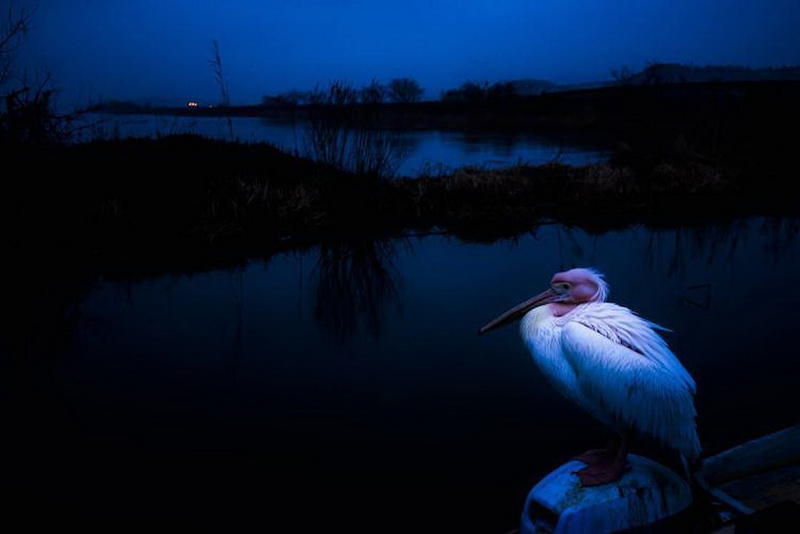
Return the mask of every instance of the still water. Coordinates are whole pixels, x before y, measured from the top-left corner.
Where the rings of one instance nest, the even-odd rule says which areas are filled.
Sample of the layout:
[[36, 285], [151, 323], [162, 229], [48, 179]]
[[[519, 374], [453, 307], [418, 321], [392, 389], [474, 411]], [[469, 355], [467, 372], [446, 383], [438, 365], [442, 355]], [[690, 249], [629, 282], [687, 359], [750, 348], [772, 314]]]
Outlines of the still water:
[[[455, 131], [396, 131], [396, 140], [403, 155], [396, 172], [401, 176], [416, 176], [422, 172], [439, 173], [467, 165], [473, 165], [488, 168], [501, 168], [521, 162], [537, 164], [559, 161], [566, 164], [581, 165], [607, 160], [608, 151], [594, 146], [577, 144], [573, 138], [569, 140], [526, 133], [470, 133]], [[235, 117], [229, 120], [211, 117], [189, 117], [146, 115], [93, 115], [88, 121], [95, 126], [84, 131], [85, 138], [139, 137], [191, 133], [222, 139], [233, 139], [243, 142], [268, 142], [286, 150], [306, 153], [305, 128], [303, 121], [285, 121], [246, 117]]]
[[[612, 299], [673, 330], [665, 337], [697, 381], [700, 435], [708, 454], [798, 422], [797, 314], [800, 305], [798, 220], [748, 219], [717, 226], [655, 230], [639, 227], [596, 235], [558, 225], [544, 226], [516, 240], [481, 245], [443, 236], [332, 244], [251, 262], [242, 268], [135, 280], [99, 281], [84, 298], [74, 346], [53, 364], [51, 385], [60, 407], [56, 416], [60, 435], [50, 466], [59, 475], [46, 483], [95, 514], [168, 514], [172, 519], [245, 518], [266, 529], [279, 520], [294, 521], [297, 533], [329, 525], [354, 530], [505, 532], [515, 526], [525, 494], [538, 478], [580, 451], [605, 444], [605, 430], [556, 393], [538, 373], [513, 327], [478, 338], [476, 329], [502, 311], [546, 287], [552, 273], [572, 266], [593, 265], [608, 275]], [[82, 494], [70, 489], [78, 479]]]

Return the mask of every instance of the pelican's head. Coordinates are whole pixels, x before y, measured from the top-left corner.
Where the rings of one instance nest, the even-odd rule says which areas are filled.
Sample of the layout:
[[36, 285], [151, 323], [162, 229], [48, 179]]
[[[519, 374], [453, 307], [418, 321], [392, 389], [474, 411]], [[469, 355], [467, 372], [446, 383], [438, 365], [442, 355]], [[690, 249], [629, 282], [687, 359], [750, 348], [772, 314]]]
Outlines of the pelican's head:
[[552, 277], [549, 289], [509, 310], [487, 324], [479, 330], [479, 334], [483, 334], [511, 323], [521, 318], [531, 310], [537, 307], [553, 303], [567, 311], [577, 305], [590, 302], [604, 302], [608, 295], [609, 289], [601, 273], [591, 268], [575, 268], [570, 270], [557, 273]]

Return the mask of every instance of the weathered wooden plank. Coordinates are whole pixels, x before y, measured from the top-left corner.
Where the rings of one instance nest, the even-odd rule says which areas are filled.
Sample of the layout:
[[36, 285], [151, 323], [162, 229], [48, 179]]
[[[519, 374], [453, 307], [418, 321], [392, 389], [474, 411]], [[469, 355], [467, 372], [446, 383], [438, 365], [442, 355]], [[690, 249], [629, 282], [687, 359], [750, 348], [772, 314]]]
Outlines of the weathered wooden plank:
[[786, 501], [792, 501], [800, 504], [800, 465], [793, 465], [729, 482], [719, 487], [726, 493], [754, 510], [760, 510], [775, 506]]
[[717, 486], [726, 482], [775, 469], [779, 467], [800, 461], [800, 424], [799, 424], [732, 448], [703, 461], [700, 473], [707, 483], [713, 486]]

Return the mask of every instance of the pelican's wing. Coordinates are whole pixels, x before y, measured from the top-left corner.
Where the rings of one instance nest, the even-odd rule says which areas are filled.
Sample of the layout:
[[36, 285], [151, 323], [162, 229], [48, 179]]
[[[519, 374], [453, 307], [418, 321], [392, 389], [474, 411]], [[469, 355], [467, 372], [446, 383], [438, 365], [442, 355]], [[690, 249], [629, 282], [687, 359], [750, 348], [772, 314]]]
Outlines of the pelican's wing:
[[575, 318], [576, 321], [606, 337], [611, 340], [632, 350], [659, 364], [670, 371], [684, 382], [691, 392], [695, 392], [695, 382], [656, 330], [668, 331], [667, 329], [642, 318], [629, 309], [612, 303], [601, 303], [581, 307]]
[[596, 329], [576, 321], [570, 321], [563, 327], [561, 340], [565, 356], [577, 375], [578, 386], [587, 403], [623, 428], [633, 428], [658, 440], [670, 447], [678, 450], [689, 458], [696, 458], [701, 450], [694, 419], [696, 414], [693, 402], [694, 383], [686, 380], [687, 372], [680, 367], [683, 373], [676, 372], [674, 367], [651, 354], [641, 352], [625, 343], [611, 339]]

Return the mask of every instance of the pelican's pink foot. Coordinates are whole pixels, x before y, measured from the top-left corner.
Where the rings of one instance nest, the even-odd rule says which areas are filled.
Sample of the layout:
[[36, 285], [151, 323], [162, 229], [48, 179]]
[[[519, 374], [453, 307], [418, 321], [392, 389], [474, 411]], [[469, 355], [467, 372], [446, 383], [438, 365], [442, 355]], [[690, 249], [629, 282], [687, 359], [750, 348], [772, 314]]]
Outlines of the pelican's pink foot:
[[612, 454], [601, 455], [595, 456], [591, 462], [586, 462], [587, 466], [574, 472], [580, 479], [581, 487], [589, 487], [598, 486], [614, 482], [620, 479], [628, 467], [625, 457], [616, 456]]
[[607, 449], [590, 449], [572, 459], [575, 460], [580, 461], [588, 465], [602, 464], [603, 463], [607, 464], [612, 462], [616, 455], [616, 451]]

